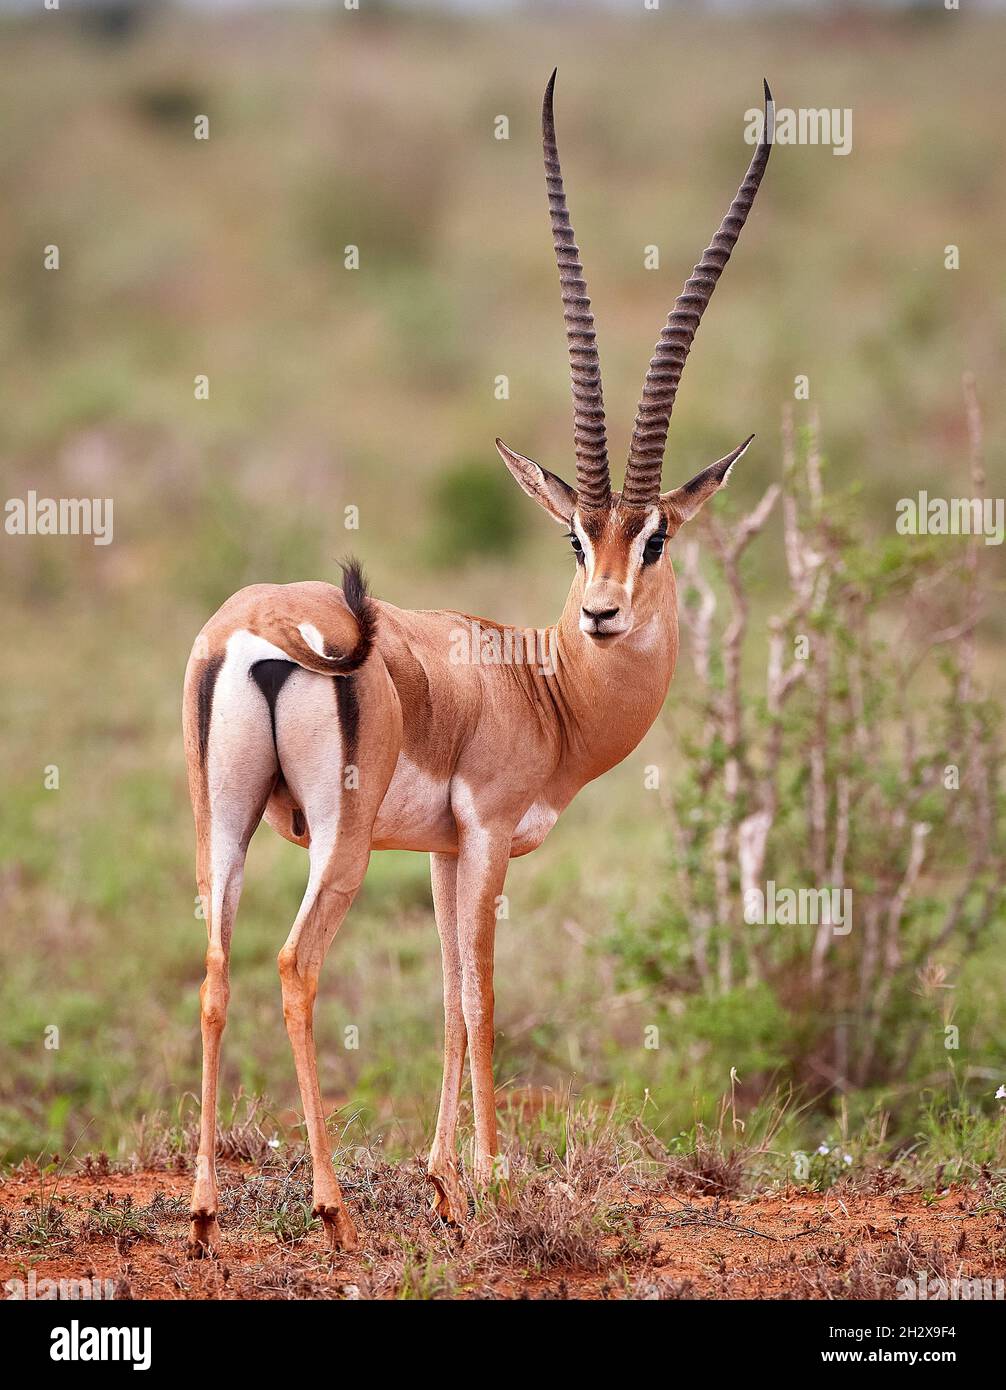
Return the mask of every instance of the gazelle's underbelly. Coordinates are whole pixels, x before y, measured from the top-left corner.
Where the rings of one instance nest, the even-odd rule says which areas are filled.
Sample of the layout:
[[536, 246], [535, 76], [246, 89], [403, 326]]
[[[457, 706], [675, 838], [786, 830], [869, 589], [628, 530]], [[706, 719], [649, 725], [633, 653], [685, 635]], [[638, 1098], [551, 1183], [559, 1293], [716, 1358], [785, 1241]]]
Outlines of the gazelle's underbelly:
[[[375, 819], [371, 839], [371, 848], [453, 853], [458, 849], [457, 827], [450, 805], [450, 779], [441, 779], [427, 772], [404, 754], [400, 754], [393, 777]], [[526, 854], [539, 847], [556, 822], [561, 812], [540, 796], [526, 811], [515, 828], [511, 845], [511, 858]], [[285, 785], [280, 785], [270, 800], [266, 818], [285, 837], [303, 845], [309, 844], [309, 834], [303, 816]]]
[[457, 850], [457, 830], [450, 806], [450, 779], [440, 779], [425, 771], [404, 754], [400, 754], [395, 771], [375, 820], [371, 841], [373, 849], [402, 849], [422, 851], [452, 852]]
[[[458, 847], [457, 829], [450, 802], [450, 779], [438, 779], [401, 754], [393, 777], [374, 823], [372, 842], [373, 849], [402, 849], [422, 851], [456, 852]], [[514, 830], [510, 857], [523, 855], [538, 847], [555, 824], [560, 812], [542, 797], [531, 805]]]

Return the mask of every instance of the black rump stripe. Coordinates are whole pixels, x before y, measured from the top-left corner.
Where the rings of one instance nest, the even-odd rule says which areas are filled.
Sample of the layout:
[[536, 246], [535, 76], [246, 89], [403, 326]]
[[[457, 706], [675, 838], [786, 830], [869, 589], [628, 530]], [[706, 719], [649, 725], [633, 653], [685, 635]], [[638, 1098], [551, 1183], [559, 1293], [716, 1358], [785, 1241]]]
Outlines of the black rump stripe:
[[279, 693], [291, 673], [297, 668], [295, 662], [279, 659], [263, 659], [254, 663], [250, 668], [249, 673], [266, 699], [269, 709], [274, 747], [276, 742], [275, 708]]
[[351, 675], [333, 677], [339, 717], [344, 740], [344, 764], [355, 764], [360, 712], [358, 694], [355, 677]]
[[199, 680], [198, 693], [198, 742], [200, 763], [204, 766], [206, 761], [214, 691], [217, 678], [224, 659], [224, 654], [220, 653], [207, 659]]

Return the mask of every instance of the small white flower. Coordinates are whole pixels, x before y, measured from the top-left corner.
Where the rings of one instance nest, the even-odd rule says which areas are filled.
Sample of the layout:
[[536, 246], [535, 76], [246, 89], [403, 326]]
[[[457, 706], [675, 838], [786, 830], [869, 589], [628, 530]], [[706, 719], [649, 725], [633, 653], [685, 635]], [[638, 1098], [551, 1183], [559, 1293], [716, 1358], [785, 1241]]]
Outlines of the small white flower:
[[273, 1137], [267, 1141], [268, 1146], [272, 1149], [278, 1149], [280, 1146], [280, 1141], [277, 1137]]
[[995, 1099], [1006, 1099], [1006, 1085], [1000, 1085], [995, 1094]]
[[843, 1155], [843, 1161], [845, 1165], [850, 1166], [853, 1164], [853, 1156], [847, 1153]]
[[826, 1145], [822, 1144], [817, 1150], [817, 1154], [824, 1156], [828, 1155], [830, 1151]]

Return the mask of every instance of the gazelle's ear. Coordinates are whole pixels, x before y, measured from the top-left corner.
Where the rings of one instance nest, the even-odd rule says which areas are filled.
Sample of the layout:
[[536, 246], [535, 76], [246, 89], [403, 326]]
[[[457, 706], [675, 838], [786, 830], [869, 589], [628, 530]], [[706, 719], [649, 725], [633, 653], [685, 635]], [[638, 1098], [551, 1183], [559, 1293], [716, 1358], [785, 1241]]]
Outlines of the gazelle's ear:
[[754, 438], [753, 434], [734, 451], [703, 470], [683, 486], [663, 494], [662, 500], [671, 504], [681, 517], [682, 522], [690, 520], [699, 510], [705, 501], [727, 483], [732, 467], [744, 453]]
[[577, 498], [576, 492], [556, 475], [544, 469], [534, 461], [512, 451], [498, 437], [495, 441], [498, 452], [523, 491], [535, 500], [560, 524], [569, 525]]

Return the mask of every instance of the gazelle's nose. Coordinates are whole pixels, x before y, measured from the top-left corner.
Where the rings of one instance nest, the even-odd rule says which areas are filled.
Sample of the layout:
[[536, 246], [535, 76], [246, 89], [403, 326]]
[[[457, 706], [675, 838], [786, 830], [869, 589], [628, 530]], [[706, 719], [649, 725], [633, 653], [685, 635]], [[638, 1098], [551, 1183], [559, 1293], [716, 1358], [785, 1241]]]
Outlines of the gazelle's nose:
[[579, 628], [588, 638], [599, 640], [616, 638], [628, 630], [631, 624], [632, 602], [630, 593], [626, 586], [606, 576], [589, 584], [580, 595], [581, 609], [579, 620]]

